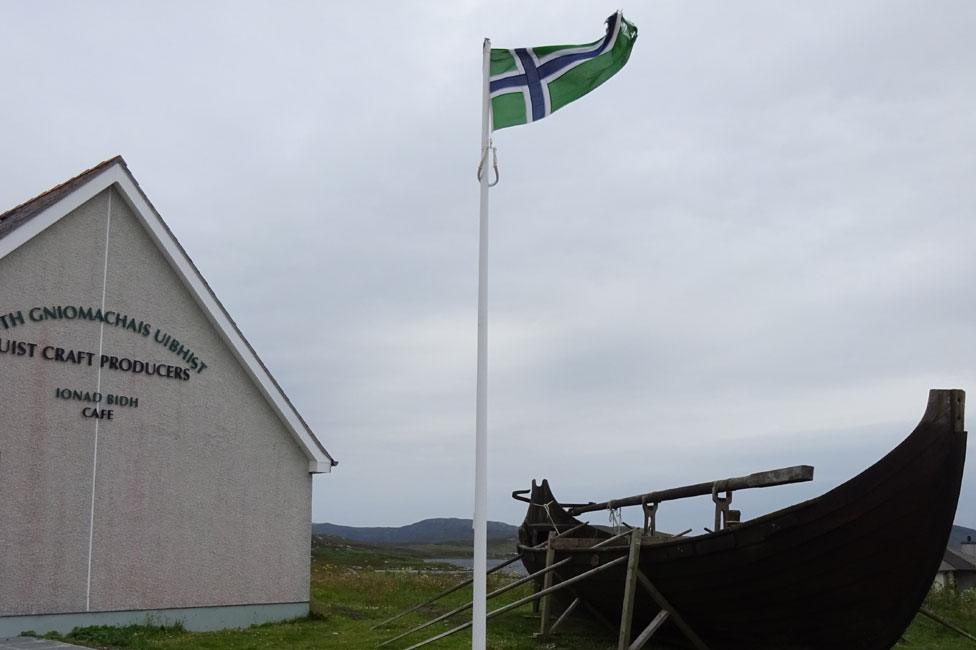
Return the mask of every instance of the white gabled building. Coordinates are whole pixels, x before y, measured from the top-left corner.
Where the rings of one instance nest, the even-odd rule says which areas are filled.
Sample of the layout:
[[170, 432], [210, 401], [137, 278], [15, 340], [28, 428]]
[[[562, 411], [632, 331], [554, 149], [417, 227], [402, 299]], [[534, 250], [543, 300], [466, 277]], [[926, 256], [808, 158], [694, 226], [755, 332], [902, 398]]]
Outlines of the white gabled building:
[[189, 629], [214, 629], [297, 617], [308, 613], [312, 474], [329, 471], [336, 463], [296, 411], [133, 178], [120, 156], [103, 163], [0, 216], [0, 639], [26, 630], [66, 632], [75, 626], [180, 621]]
[[958, 592], [976, 589], [976, 544], [970, 535], [961, 545], [958, 552], [947, 547], [934, 582], [935, 586], [940, 589], [951, 589]]

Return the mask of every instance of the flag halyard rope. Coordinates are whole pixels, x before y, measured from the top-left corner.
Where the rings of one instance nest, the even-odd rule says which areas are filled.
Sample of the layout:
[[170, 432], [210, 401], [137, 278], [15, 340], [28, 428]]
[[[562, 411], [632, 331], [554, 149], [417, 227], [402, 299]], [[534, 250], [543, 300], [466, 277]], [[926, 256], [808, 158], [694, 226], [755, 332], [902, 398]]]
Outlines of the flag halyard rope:
[[499, 173], [497, 155], [497, 150], [494, 145], [493, 141], [489, 140], [489, 146], [482, 152], [477, 171], [477, 180], [480, 182], [482, 178], [482, 174], [485, 173], [485, 163], [487, 162], [489, 151], [490, 149], [492, 160], [492, 168], [495, 177], [494, 181], [489, 181], [488, 186], [493, 187], [498, 184], [500, 178]]

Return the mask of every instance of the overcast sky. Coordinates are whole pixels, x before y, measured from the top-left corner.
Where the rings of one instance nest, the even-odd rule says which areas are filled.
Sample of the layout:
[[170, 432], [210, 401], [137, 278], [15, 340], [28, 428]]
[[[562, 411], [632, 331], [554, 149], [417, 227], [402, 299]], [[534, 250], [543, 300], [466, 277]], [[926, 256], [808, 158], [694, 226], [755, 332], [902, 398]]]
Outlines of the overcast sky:
[[[490, 518], [517, 523], [524, 511], [508, 494], [546, 476], [563, 501], [599, 500], [794, 464], [815, 464], [815, 482], [736, 495], [744, 519], [818, 494], [869, 466], [912, 430], [933, 387], [976, 389], [976, 44], [976, 4], [969, 2], [715, 2], [644, 1], [621, 9], [640, 31], [629, 65], [600, 89], [541, 122], [496, 133], [502, 180], [492, 192], [489, 331]], [[0, 1], [0, 208], [6, 209], [108, 157], [122, 153], [139, 182], [339, 466], [315, 481], [313, 520], [355, 525], [400, 525], [431, 516], [471, 516], [473, 496], [480, 70], [481, 38], [505, 47], [593, 41], [617, 5], [600, 2], [156, 2], [16, 2]], [[658, 526], [672, 530], [711, 525], [708, 498], [662, 506]], [[970, 450], [957, 523], [976, 527], [976, 453]]]

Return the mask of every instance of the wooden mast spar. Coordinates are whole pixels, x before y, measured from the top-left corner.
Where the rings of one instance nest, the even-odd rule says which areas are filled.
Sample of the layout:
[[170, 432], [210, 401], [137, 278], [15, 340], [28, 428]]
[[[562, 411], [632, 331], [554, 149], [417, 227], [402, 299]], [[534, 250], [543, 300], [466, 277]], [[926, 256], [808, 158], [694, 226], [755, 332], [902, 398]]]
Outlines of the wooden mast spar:
[[567, 506], [566, 511], [572, 515], [601, 510], [681, 499], [698, 496], [711, 495], [745, 489], [769, 487], [793, 483], [812, 481], [815, 468], [808, 465], [800, 465], [755, 473], [749, 475], [661, 490], [604, 502]]

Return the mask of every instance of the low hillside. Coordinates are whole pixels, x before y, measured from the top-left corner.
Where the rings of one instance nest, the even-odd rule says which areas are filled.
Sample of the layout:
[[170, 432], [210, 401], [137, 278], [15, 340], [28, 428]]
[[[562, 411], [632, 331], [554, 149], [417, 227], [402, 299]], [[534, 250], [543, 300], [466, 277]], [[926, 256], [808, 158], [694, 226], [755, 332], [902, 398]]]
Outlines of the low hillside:
[[[360, 527], [344, 526], [328, 523], [317, 523], [312, 525], [312, 535], [327, 535], [364, 543], [394, 546], [437, 544], [450, 543], [465, 543], [469, 544], [473, 541], [472, 520], [457, 518], [431, 518], [400, 527]], [[488, 522], [488, 540], [515, 540], [518, 527], [500, 522]]]

